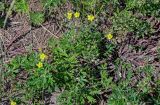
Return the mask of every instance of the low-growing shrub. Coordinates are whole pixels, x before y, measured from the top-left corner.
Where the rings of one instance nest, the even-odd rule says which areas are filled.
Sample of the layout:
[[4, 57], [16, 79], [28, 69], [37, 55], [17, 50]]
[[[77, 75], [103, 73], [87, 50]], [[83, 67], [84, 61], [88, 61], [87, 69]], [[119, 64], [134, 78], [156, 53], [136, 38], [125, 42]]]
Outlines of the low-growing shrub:
[[[2, 94], [2, 98], [7, 97], [10, 103], [25, 104], [45, 104], [46, 94], [51, 94], [57, 91], [61, 93], [58, 98], [58, 104], [63, 105], [97, 105], [103, 102], [105, 105], [159, 105], [160, 101], [160, 89], [159, 91], [160, 83], [159, 78], [154, 75], [158, 72], [153, 65], [147, 64], [143, 67], [133, 68], [131, 63], [123, 59], [119, 56], [119, 48], [124, 43], [115, 44], [116, 38], [117, 37], [123, 40], [127, 39], [126, 36], [131, 34], [131, 37], [139, 39], [146, 38], [146, 40], [156, 33], [153, 32], [159, 32], [158, 25], [160, 23], [155, 23], [152, 19], [154, 19], [159, 22], [160, 4], [160, 0], [84, 0], [41, 0], [39, 4], [43, 7], [41, 11], [30, 11], [28, 0], [16, 0], [14, 4], [11, 5], [5, 4], [7, 2], [0, 2], [0, 12], [3, 16], [0, 19], [0, 26], [4, 27], [13, 12], [25, 14], [29, 17], [32, 26], [42, 26], [47, 32], [51, 33], [48, 29], [43, 26], [43, 23], [49, 20], [55, 19], [56, 21], [62, 23], [58, 26], [65, 29], [62, 37], [51, 38], [44, 54], [41, 49], [22, 56], [17, 56], [14, 58], [2, 68], [2, 78], [0, 81], [3, 85], [0, 91]], [[67, 3], [69, 3], [71, 7], [58, 13], [62, 19], [56, 17], [57, 15], [57, 9], [62, 8], [58, 6], [63, 6]], [[160, 57], [159, 54], [157, 54], [157, 63]], [[144, 49], [133, 51], [135, 53]], [[127, 46], [129, 46], [130, 42], [126, 42]], [[142, 48], [139, 45], [137, 49]], [[124, 46], [121, 50], [125, 50]], [[136, 41], [131, 43], [137, 43]], [[124, 54], [126, 52], [120, 52]], [[101, 26], [102, 23], [104, 27]]]

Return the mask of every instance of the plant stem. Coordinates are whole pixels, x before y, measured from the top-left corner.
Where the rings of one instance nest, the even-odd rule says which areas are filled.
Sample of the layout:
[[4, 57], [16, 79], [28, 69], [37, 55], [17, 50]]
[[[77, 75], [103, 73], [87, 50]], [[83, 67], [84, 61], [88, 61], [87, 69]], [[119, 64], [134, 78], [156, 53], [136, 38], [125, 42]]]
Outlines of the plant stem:
[[12, 9], [14, 5], [16, 0], [13, 0], [11, 3], [11, 4], [8, 11], [6, 16], [4, 22], [3, 28], [5, 28], [8, 18], [10, 15], [12, 11]]

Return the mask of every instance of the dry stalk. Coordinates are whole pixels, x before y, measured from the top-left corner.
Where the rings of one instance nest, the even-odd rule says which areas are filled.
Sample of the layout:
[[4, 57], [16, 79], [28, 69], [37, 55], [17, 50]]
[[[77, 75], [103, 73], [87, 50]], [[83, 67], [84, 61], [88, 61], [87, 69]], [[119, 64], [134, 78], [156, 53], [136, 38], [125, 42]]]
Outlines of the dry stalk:
[[14, 5], [16, 0], [13, 0], [11, 3], [10, 7], [9, 8], [6, 16], [4, 22], [3, 28], [5, 28], [8, 18], [12, 12], [12, 9]]
[[59, 37], [54, 34], [45, 27], [42, 25], [41, 26], [41, 27], [53, 36], [58, 39]]

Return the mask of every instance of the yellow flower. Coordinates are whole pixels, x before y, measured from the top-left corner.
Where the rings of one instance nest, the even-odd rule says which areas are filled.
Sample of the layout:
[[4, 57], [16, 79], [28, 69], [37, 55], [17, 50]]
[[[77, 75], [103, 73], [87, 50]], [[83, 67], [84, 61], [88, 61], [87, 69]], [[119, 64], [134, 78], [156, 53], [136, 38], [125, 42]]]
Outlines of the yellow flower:
[[74, 14], [75, 18], [79, 18], [80, 17], [80, 13], [79, 12], [75, 12]]
[[72, 14], [73, 16], [72, 12], [68, 12], [67, 15], [67, 17], [69, 20], [72, 19]]
[[43, 63], [41, 62], [40, 61], [37, 65], [38, 68], [42, 68], [43, 67]]
[[10, 101], [11, 105], [17, 105], [16, 102], [15, 102], [12, 100], [10, 100], [11, 102]]
[[39, 56], [41, 61], [44, 61], [42, 60], [47, 59], [47, 55], [43, 53], [42, 52]]
[[93, 21], [95, 17], [92, 15], [88, 15], [87, 17], [89, 21]]
[[109, 33], [110, 34], [105, 35], [105, 37], [109, 40], [111, 40], [113, 37], [113, 35]]

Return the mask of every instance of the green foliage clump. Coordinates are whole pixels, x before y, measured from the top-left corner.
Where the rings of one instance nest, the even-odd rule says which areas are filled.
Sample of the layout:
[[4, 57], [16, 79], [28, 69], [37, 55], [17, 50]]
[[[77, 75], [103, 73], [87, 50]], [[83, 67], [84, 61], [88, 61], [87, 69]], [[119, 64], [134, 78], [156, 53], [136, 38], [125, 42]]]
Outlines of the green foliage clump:
[[[102, 70], [106, 68], [105, 63], [99, 64], [100, 60], [99, 58], [100, 56], [99, 45], [102, 39], [102, 35], [98, 32], [93, 30], [90, 30], [90, 28], [85, 27], [81, 29], [78, 32], [74, 30], [70, 31], [61, 39], [57, 41], [53, 40], [50, 45], [53, 50], [53, 58], [54, 62], [53, 64], [57, 73], [59, 84], [60, 84], [64, 87], [64, 91], [61, 95], [59, 100], [63, 105], [76, 104], [83, 105], [87, 102], [90, 103], [94, 103], [96, 102], [96, 98], [100, 96], [101, 91], [107, 89], [112, 88], [112, 82], [111, 84], [112, 79], [104, 76], [107, 76], [106, 71]], [[103, 68], [102, 69], [102, 65], [105, 65]]]
[[[141, 105], [149, 103], [149, 104], [153, 105], [157, 105], [159, 101], [160, 92], [156, 89], [158, 89], [159, 85], [157, 82], [157, 80], [152, 80], [153, 78], [153, 72], [155, 71], [153, 67], [151, 65], [147, 65], [143, 67], [138, 68], [134, 73], [131, 69], [131, 64], [117, 59], [115, 63], [116, 69], [116, 71], [115, 69], [118, 78], [118, 82], [116, 86], [116, 87], [113, 88], [112, 93], [109, 97], [107, 104], [112, 105], [128, 105], [126, 104], [133, 105]], [[144, 73], [145, 77], [139, 77], [142, 73], [143, 75]], [[152, 86], [150, 82], [155, 83], [155, 86]], [[137, 81], [135, 83], [135, 78], [137, 78]], [[122, 68], [122, 71], [119, 70], [119, 68]], [[124, 76], [122, 75], [125, 75], [126, 78], [124, 80]], [[126, 72], [124, 73], [126, 74], [122, 74], [122, 73]], [[153, 94], [155, 95], [150, 95]], [[139, 78], [138, 80], [138, 76]], [[154, 87], [156, 88], [153, 88]]]
[[[31, 99], [35, 98], [33, 99], [35, 100], [43, 96], [44, 92], [51, 92], [54, 88], [54, 82], [52, 72], [51, 72], [52, 70], [50, 66], [50, 65], [47, 64], [47, 62], [44, 62], [44, 67], [42, 68], [37, 68], [36, 65], [39, 61], [38, 54], [34, 53], [31, 54], [26, 56], [21, 56], [17, 57], [11, 61], [11, 63], [7, 65], [6, 66], [8, 70], [5, 75], [5, 77], [9, 77], [7, 79], [7, 81], [12, 81], [12, 83], [11, 83], [15, 91], [18, 91], [22, 93], [24, 95], [21, 98], [25, 100]], [[18, 80], [15, 79], [19, 78], [18, 79]]]
[[[64, 90], [60, 96], [59, 101], [62, 105], [75, 104], [83, 105], [86, 103], [96, 103], [96, 100], [101, 97], [101, 93], [108, 90], [115, 86], [112, 82], [112, 77], [109, 77], [106, 70], [107, 64], [106, 62], [99, 62], [103, 60], [101, 58], [100, 43], [102, 40], [102, 34], [96, 30], [89, 27], [84, 27], [79, 30], [72, 30], [66, 33], [60, 40], [56, 40], [52, 39], [50, 42], [50, 47], [52, 56], [50, 56], [53, 61], [49, 64], [45, 61], [43, 61], [43, 66], [39, 68], [36, 66], [40, 60], [37, 53], [29, 54], [31, 55], [17, 57], [13, 60], [6, 66], [8, 70], [5, 76], [8, 78], [8, 81], [12, 81], [12, 86], [15, 90], [22, 91], [22, 95], [24, 100], [29, 100], [33, 99], [33, 102], [38, 102], [39, 99], [43, 99], [45, 92], [51, 93], [57, 90]], [[114, 49], [114, 47], [106, 51], [105, 55], [109, 56]], [[26, 77], [21, 77], [22, 74], [25, 74]], [[21, 99], [23, 98], [19, 97]]]
[[119, 11], [113, 15], [115, 16], [113, 18], [112, 16], [113, 27], [112, 25], [113, 31], [114, 32], [115, 32], [119, 34], [120, 35], [122, 35], [119, 37], [122, 37], [126, 35], [127, 33], [132, 32], [136, 34], [138, 36], [143, 36], [148, 34], [152, 32], [151, 29], [152, 31], [151, 25], [145, 21], [139, 19], [135, 17], [133, 13], [130, 11], [122, 10], [124, 11]]
[[29, 11], [29, 6], [26, 0], [16, 0], [14, 7], [14, 10], [18, 12], [25, 13], [27, 13], [28, 15]]
[[31, 12], [30, 15], [30, 20], [33, 25], [38, 26], [36, 25], [41, 25], [45, 20], [44, 21], [45, 17], [44, 19], [44, 14], [41, 12]]

